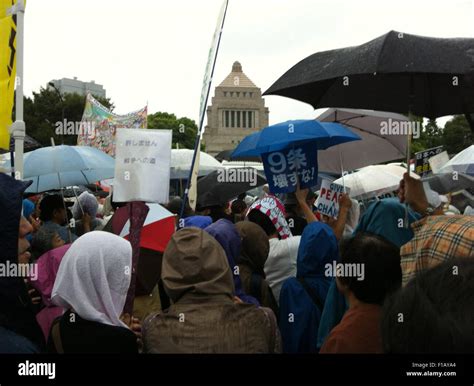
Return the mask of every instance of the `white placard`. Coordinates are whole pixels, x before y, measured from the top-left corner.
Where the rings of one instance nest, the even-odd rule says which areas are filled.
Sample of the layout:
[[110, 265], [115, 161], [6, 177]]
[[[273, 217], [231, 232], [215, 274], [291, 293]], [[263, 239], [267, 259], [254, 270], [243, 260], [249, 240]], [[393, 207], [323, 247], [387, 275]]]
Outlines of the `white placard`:
[[[449, 156], [446, 150], [430, 158], [429, 159], [430, 168], [434, 174], [438, 173], [443, 166], [447, 163], [449, 162]], [[449, 172], [453, 170], [445, 170]]]
[[[344, 192], [344, 186], [339, 184], [333, 183], [329, 180], [323, 179], [322, 182], [319, 195], [316, 204], [317, 211], [324, 215], [326, 215], [333, 218], [337, 218], [339, 211], [339, 201], [341, 196]], [[347, 186], [345, 190], [348, 195], [350, 190]]]
[[114, 181], [114, 201], [119, 202], [142, 201], [148, 202], [167, 203], [169, 199], [170, 166], [171, 160], [172, 130], [132, 129], [117, 129], [116, 138], [115, 176]]

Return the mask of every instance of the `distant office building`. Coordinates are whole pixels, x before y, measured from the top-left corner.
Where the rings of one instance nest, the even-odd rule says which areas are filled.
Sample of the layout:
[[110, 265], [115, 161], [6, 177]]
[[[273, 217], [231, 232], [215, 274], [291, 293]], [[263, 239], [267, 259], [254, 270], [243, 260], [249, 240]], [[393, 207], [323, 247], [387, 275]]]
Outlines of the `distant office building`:
[[77, 79], [77, 76], [72, 79], [68, 78], [64, 78], [57, 80], [53, 80], [49, 82], [46, 88], [51, 88], [51, 85], [49, 83], [52, 83], [58, 89], [61, 94], [72, 93], [76, 93], [84, 96], [90, 93], [94, 96], [102, 97], [106, 98], [106, 91], [103, 86], [94, 82], [93, 80], [89, 82], [84, 82]]
[[237, 61], [233, 64], [231, 73], [215, 89], [215, 95], [212, 99], [212, 103], [207, 109], [207, 125], [203, 136], [203, 140], [205, 144], [206, 153], [215, 155], [224, 150], [234, 149], [244, 137], [267, 126], [269, 121], [269, 111], [262, 96], [261, 91], [247, 76], [242, 70], [241, 64]]

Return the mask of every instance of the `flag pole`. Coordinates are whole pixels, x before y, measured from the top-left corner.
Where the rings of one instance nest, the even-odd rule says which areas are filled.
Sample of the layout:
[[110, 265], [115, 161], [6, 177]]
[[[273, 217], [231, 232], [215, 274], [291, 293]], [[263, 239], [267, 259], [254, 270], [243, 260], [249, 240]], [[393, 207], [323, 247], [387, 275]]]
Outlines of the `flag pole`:
[[[182, 218], [185, 210], [186, 205], [188, 201], [189, 192], [191, 181], [194, 171], [197, 155], [200, 150], [200, 145], [204, 130], [203, 125], [205, 114], [209, 96], [218, 53], [223, 29], [228, 6], [229, 0], [225, 0], [224, 10], [222, 20], [219, 27], [219, 34], [218, 38], [212, 66], [203, 105], [201, 106], [199, 126], [198, 131], [196, 137], [193, 156], [190, 170], [186, 184], [183, 201], [180, 212], [180, 218]], [[212, 51], [212, 45], [211, 48]]]
[[12, 8], [11, 13], [16, 15], [16, 84], [15, 115], [15, 121], [11, 126], [11, 133], [15, 141], [15, 178], [20, 180], [23, 179], [24, 166], [23, 161], [25, 130], [25, 123], [23, 120], [23, 79], [24, 45], [24, 13], [25, 11], [24, 0], [17, 0], [16, 4]]

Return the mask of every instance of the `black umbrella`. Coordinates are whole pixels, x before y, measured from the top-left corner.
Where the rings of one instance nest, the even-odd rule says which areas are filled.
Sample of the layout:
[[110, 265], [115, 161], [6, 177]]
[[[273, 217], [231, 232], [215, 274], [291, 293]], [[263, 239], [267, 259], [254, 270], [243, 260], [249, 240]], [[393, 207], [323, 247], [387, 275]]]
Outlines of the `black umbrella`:
[[[24, 151], [30, 151], [35, 150], [42, 147], [42, 145], [36, 140], [30, 136], [29, 135], [25, 135], [24, 144]], [[10, 139], [10, 150], [0, 149], [0, 154], [6, 153], [13, 150], [14, 152], [14, 141], [13, 135]]]
[[362, 45], [316, 53], [300, 61], [277, 80], [264, 94], [285, 96], [311, 104], [314, 108], [331, 107], [360, 108], [403, 113], [410, 112], [417, 115], [432, 118], [454, 114], [466, 114], [474, 112], [474, 38], [432, 38], [391, 31]]
[[249, 156], [235, 157], [231, 157], [231, 155], [233, 151], [233, 149], [229, 150], [226, 150], [222, 151], [215, 156], [214, 158], [216, 158], [220, 163], [224, 160], [229, 161], [234, 161], [253, 162], [262, 162], [260, 157], [258, 156]]
[[214, 171], [199, 180], [197, 184], [197, 191], [198, 195], [197, 202], [198, 206], [202, 207], [206, 207], [219, 205], [223, 205], [240, 194], [265, 184], [266, 180], [264, 176], [255, 169], [250, 167], [244, 167], [242, 168], [231, 168]]

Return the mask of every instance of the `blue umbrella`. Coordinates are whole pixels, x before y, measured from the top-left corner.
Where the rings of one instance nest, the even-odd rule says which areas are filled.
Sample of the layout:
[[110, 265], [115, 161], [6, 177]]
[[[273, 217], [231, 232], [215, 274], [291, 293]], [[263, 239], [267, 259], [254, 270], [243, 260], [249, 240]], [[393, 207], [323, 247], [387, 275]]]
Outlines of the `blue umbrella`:
[[32, 180], [33, 182], [26, 191], [28, 193], [35, 193], [59, 189], [69, 186], [84, 185], [98, 181], [114, 177], [114, 171], [115, 163], [112, 157], [95, 148], [86, 146], [75, 146], [59, 145], [61, 146], [45, 147], [24, 154], [24, 180]]
[[322, 150], [338, 144], [362, 139], [345, 127], [337, 123], [323, 122], [319, 122], [315, 120], [291, 120], [266, 127], [260, 131], [245, 137], [233, 152], [231, 157], [246, 156], [255, 156], [270, 152], [279, 151], [294, 145], [305, 143], [314, 143], [316, 149]]

